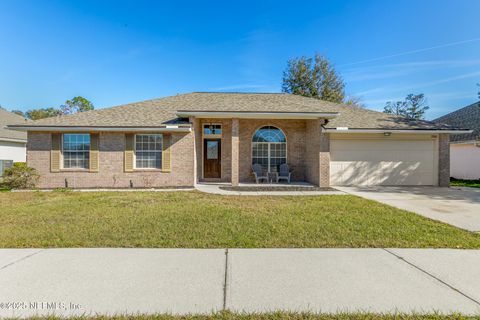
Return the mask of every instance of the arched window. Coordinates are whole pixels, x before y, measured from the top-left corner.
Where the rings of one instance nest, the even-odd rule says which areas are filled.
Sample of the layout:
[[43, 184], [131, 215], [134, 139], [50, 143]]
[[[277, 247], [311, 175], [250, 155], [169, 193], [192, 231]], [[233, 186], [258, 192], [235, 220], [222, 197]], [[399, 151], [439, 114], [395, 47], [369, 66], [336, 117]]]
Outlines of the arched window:
[[252, 164], [260, 164], [266, 170], [270, 172], [279, 172], [279, 166], [287, 162], [286, 153], [286, 138], [284, 133], [279, 128], [271, 126], [264, 126], [257, 130], [253, 136], [252, 141]]

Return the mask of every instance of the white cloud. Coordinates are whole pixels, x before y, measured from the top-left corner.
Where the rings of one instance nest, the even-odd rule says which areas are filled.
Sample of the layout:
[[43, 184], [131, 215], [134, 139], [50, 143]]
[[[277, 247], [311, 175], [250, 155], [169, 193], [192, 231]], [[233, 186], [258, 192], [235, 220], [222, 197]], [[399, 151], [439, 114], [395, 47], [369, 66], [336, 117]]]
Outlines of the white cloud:
[[380, 57], [373, 58], [341, 65], [339, 66], [344, 66], [361, 64], [366, 63], [383, 60], [391, 58], [397, 57], [414, 54], [438, 49], [470, 43], [479, 42], [480, 38], [473, 38], [475, 39], [470, 39], [466, 40], [453, 42], [434, 46], [407, 51], [393, 54]]
[[419, 74], [425, 74], [426, 71], [431, 72], [435, 70], [444, 71], [442, 70], [476, 66], [480, 66], [480, 59], [475, 59], [473, 60], [439, 60], [417, 61], [393, 64], [388, 64], [348, 69], [342, 73], [347, 82], [358, 82], [370, 80], [375, 80], [397, 78], [404, 76]]

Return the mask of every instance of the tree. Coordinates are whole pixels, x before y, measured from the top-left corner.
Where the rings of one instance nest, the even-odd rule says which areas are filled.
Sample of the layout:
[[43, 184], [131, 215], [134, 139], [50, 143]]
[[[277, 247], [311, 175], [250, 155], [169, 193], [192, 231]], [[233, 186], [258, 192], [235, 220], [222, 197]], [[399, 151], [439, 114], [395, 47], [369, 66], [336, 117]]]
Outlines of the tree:
[[26, 117], [32, 120], [36, 120], [45, 118], [52, 117], [60, 115], [60, 110], [59, 110], [55, 108], [51, 107], [49, 108], [42, 108], [29, 110], [25, 113]]
[[[85, 98], [80, 96], [78, 96], [66, 101], [60, 108], [55, 108], [51, 107], [47, 108], [32, 109], [25, 112], [24, 116], [32, 120], [36, 120], [51, 117], [67, 114], [73, 114], [79, 112], [89, 111], [94, 109], [92, 102]], [[23, 114], [17, 113], [21, 115]]]
[[94, 105], [89, 100], [85, 98], [80, 96], [76, 96], [70, 100], [67, 100], [64, 104], [60, 106], [60, 110], [61, 114], [73, 114], [79, 112], [83, 112], [87, 111], [94, 110]]
[[353, 106], [361, 108], [366, 108], [366, 106], [363, 102], [361, 98], [354, 96], [348, 96], [350, 97], [346, 98], [345, 102], [344, 102], [346, 105]]
[[345, 96], [344, 89], [345, 85], [342, 79], [336, 72], [334, 68], [326, 58], [318, 54], [313, 58], [302, 57], [290, 59], [287, 63], [287, 67], [283, 74], [282, 92], [305, 96], [338, 103], [344, 102]]
[[390, 114], [398, 115], [401, 116], [405, 116], [406, 114], [406, 108], [407, 106], [406, 101], [398, 101], [394, 102], [391, 101], [387, 102], [384, 108], [384, 112]]
[[406, 96], [405, 101], [401, 101], [391, 102], [392, 101], [387, 102], [384, 108], [385, 113], [393, 114], [403, 116], [409, 119], [420, 120], [424, 118], [424, 114], [429, 108], [427, 101], [424, 94], [410, 94]]
[[427, 106], [427, 101], [424, 95], [425, 94], [420, 94], [416, 95], [412, 94], [410, 94], [406, 97], [407, 105], [406, 114], [407, 118], [418, 120], [423, 119], [425, 113], [429, 108], [428, 104]]

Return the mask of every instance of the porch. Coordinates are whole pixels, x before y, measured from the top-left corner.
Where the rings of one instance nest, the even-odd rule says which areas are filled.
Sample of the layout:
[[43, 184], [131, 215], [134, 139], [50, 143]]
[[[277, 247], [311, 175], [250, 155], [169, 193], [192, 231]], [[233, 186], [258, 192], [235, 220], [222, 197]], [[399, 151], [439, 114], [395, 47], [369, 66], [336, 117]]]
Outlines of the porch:
[[[266, 119], [248, 118], [205, 118], [191, 117], [190, 121], [193, 125], [195, 137], [195, 162], [196, 172], [195, 182], [200, 183], [227, 183], [232, 186], [251, 186], [255, 181], [252, 169], [253, 164], [260, 164], [264, 171], [271, 173], [278, 172], [280, 165], [287, 164], [291, 172], [291, 181], [293, 186], [329, 187], [329, 168], [330, 164], [329, 145], [329, 137], [322, 127], [328, 120], [323, 118]], [[262, 184], [263, 187], [277, 187], [277, 184]]]
[[345, 195], [346, 193], [330, 187], [320, 187], [304, 181], [295, 181], [290, 183], [262, 183], [258, 184], [254, 183], [240, 183], [236, 186], [234, 186], [228, 182], [221, 182], [217, 183], [211, 182], [202, 182], [195, 185], [195, 188], [199, 191], [206, 193], [224, 195], [253, 196], [251, 195], [259, 196], [263, 195], [274, 196], [295, 196], [318, 195]]

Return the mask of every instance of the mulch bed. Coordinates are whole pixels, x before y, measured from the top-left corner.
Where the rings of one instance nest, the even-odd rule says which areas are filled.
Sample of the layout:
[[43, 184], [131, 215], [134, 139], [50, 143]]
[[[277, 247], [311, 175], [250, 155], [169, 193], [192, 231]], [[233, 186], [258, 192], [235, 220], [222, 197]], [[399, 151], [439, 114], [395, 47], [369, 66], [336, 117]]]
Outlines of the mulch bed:
[[265, 187], [259, 186], [234, 186], [236, 187], [228, 186], [221, 186], [220, 189], [230, 191], [238, 191], [253, 192], [285, 191], [303, 191], [307, 192], [318, 191], [337, 191], [339, 190], [329, 187], [313, 187], [291, 186], [263, 186]]

